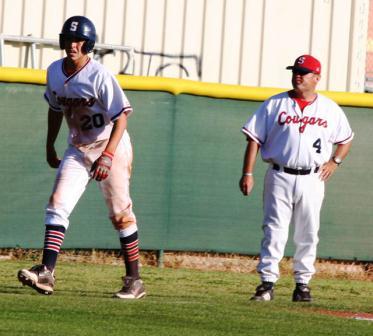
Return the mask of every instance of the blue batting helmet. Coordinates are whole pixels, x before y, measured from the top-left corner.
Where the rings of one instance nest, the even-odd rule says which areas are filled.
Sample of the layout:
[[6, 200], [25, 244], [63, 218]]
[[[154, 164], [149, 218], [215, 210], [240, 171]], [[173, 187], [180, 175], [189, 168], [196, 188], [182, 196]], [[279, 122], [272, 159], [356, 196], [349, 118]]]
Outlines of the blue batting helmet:
[[62, 28], [62, 30], [59, 36], [59, 44], [61, 49], [65, 49], [65, 38], [77, 38], [86, 41], [83, 46], [83, 52], [88, 53], [92, 51], [96, 41], [96, 32], [94, 24], [87, 18], [83, 16], [73, 16], [66, 20]]

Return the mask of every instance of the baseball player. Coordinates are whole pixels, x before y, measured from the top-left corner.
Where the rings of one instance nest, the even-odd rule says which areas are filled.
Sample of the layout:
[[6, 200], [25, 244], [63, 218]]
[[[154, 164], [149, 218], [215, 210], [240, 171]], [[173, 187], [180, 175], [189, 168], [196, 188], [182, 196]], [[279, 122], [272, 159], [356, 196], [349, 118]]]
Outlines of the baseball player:
[[[342, 109], [334, 102], [315, 91], [321, 75], [321, 63], [310, 55], [302, 55], [296, 59], [294, 65], [286, 68], [292, 70], [292, 90], [278, 94], [265, 101], [247, 121], [242, 129], [248, 140], [243, 165], [243, 175], [240, 181], [240, 189], [244, 195], [250, 194], [254, 185], [254, 166], [259, 148], [263, 160], [269, 164], [264, 183], [264, 214], [263, 227], [264, 237], [261, 244], [260, 260], [257, 269], [262, 281], [251, 300], [268, 301], [274, 299], [274, 285], [279, 278], [279, 263], [283, 257], [288, 237], [289, 224], [293, 222], [295, 250], [293, 267], [296, 286], [291, 300], [307, 302], [312, 300], [310, 289], [308, 285], [315, 271], [314, 265], [318, 240], [320, 213], [324, 195], [324, 184], [333, 174], [348, 154], [353, 136], [349, 123]], [[332, 155], [334, 144], [336, 149]]]
[[[72, 16], [64, 23], [59, 39], [61, 49], [65, 49], [66, 57], [52, 63], [48, 68], [45, 98], [49, 105], [48, 118], [48, 128], [46, 146], [46, 159], [51, 168], [58, 168], [54, 187], [45, 211], [45, 236], [42, 263], [29, 269], [23, 269], [18, 272], [19, 281], [43, 294], [52, 294], [55, 282], [54, 271], [59, 252], [69, 225], [69, 217], [90, 180], [96, 180], [105, 199], [111, 221], [118, 233], [124, 258], [126, 274], [123, 288], [114, 295], [122, 299], [139, 299], [145, 295], [144, 285], [139, 275], [138, 260], [139, 256], [137, 224], [129, 192], [132, 158], [132, 148], [127, 129], [127, 118], [132, 112], [131, 106], [114, 76], [100, 64], [87, 55], [93, 50], [96, 39], [95, 27], [89, 19], [83, 16]], [[59, 132], [64, 117], [69, 128], [68, 145], [62, 160], [57, 157], [54, 144]]]

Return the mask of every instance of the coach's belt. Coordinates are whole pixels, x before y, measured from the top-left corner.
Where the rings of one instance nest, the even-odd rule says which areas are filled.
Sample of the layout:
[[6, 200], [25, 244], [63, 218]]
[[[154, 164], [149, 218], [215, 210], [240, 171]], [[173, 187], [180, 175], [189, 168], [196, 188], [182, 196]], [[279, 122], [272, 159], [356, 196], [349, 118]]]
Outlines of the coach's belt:
[[[308, 169], [298, 169], [286, 167], [283, 167], [282, 170], [286, 173], [294, 175], [308, 175], [312, 172], [316, 173], [319, 171], [319, 167], [312, 168]], [[273, 169], [279, 171], [280, 171], [280, 166], [277, 164], [273, 164]]]

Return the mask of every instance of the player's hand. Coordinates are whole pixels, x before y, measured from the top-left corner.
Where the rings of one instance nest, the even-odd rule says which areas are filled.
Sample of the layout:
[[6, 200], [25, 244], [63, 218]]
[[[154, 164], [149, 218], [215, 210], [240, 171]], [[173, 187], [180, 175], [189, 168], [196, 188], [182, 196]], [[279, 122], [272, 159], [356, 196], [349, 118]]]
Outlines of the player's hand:
[[253, 176], [244, 176], [246, 175], [242, 176], [239, 182], [239, 186], [242, 193], [246, 196], [250, 194], [253, 188], [254, 184], [254, 180]]
[[51, 168], [58, 168], [59, 166], [61, 161], [58, 157], [54, 147], [47, 147], [46, 154], [46, 159], [48, 163]]
[[100, 157], [93, 163], [91, 170], [91, 177], [97, 181], [101, 181], [105, 180], [108, 176], [112, 165], [113, 154], [104, 151]]
[[330, 160], [322, 165], [320, 169], [320, 171], [319, 178], [323, 181], [327, 181], [334, 173], [338, 166], [333, 160]]

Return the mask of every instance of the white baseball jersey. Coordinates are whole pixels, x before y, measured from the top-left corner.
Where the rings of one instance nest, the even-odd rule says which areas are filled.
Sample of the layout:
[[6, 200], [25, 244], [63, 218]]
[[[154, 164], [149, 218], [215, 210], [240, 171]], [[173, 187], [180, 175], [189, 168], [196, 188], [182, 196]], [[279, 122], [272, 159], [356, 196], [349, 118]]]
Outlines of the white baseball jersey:
[[315, 100], [301, 111], [297, 103], [289, 96], [288, 92], [283, 92], [268, 99], [260, 107], [247, 121], [241, 131], [260, 145], [262, 157], [264, 161], [292, 168], [305, 169], [321, 165], [329, 160], [332, 153], [333, 144], [343, 144], [352, 140], [354, 134], [343, 111], [336, 103], [324, 96], [319, 94]]
[[69, 134], [68, 143], [77, 146], [91, 143], [109, 138], [113, 125], [113, 121], [123, 113], [130, 114], [132, 110], [131, 106], [116, 79], [108, 70], [95, 60], [89, 58], [85, 66], [77, 72], [70, 76], [65, 73], [63, 66], [63, 59], [53, 62], [49, 67], [47, 73], [47, 88], [44, 96], [52, 110], [56, 112], [63, 112], [69, 128]]
[[[65, 73], [63, 67], [63, 58], [51, 64], [47, 73], [47, 87], [44, 95], [51, 109], [57, 113], [63, 112], [69, 128], [68, 141], [69, 145], [59, 166], [53, 191], [46, 209], [45, 224], [50, 225], [62, 225], [67, 229], [69, 225], [69, 217], [92, 177], [90, 173], [93, 164], [101, 155], [105, 149], [110, 137], [114, 122], [122, 113], [130, 114], [132, 110], [130, 104], [115, 78], [108, 70], [95, 60], [89, 59], [81, 69], [70, 76]], [[129, 182], [131, 174], [132, 156], [132, 145], [126, 129], [116, 149], [109, 176], [99, 184], [108, 208], [110, 217], [116, 229], [120, 230], [121, 226], [136, 225], [136, 218], [132, 208], [132, 202], [129, 191]]]
[[276, 169], [270, 165], [265, 176], [264, 189], [264, 214], [263, 225], [264, 237], [261, 244], [260, 260], [257, 269], [260, 274], [262, 281], [276, 282], [279, 277], [279, 263], [283, 257], [286, 243], [288, 238], [289, 225], [292, 220], [294, 224], [294, 242], [295, 246], [294, 261], [294, 276], [296, 283], [308, 284], [315, 271], [314, 265], [320, 220], [320, 212], [324, 196], [324, 182], [320, 179], [316, 169], [309, 169], [315, 167], [319, 167], [331, 158], [333, 144], [343, 144], [352, 140], [353, 134], [345, 114], [339, 106], [328, 98], [318, 94], [315, 100], [304, 108], [302, 112], [297, 102], [290, 97], [288, 91], [274, 96], [264, 102], [256, 112], [247, 121], [241, 131], [260, 145], [261, 154], [264, 161], [291, 168], [309, 170], [309, 174], [301, 175], [292, 174], [280, 169]]

